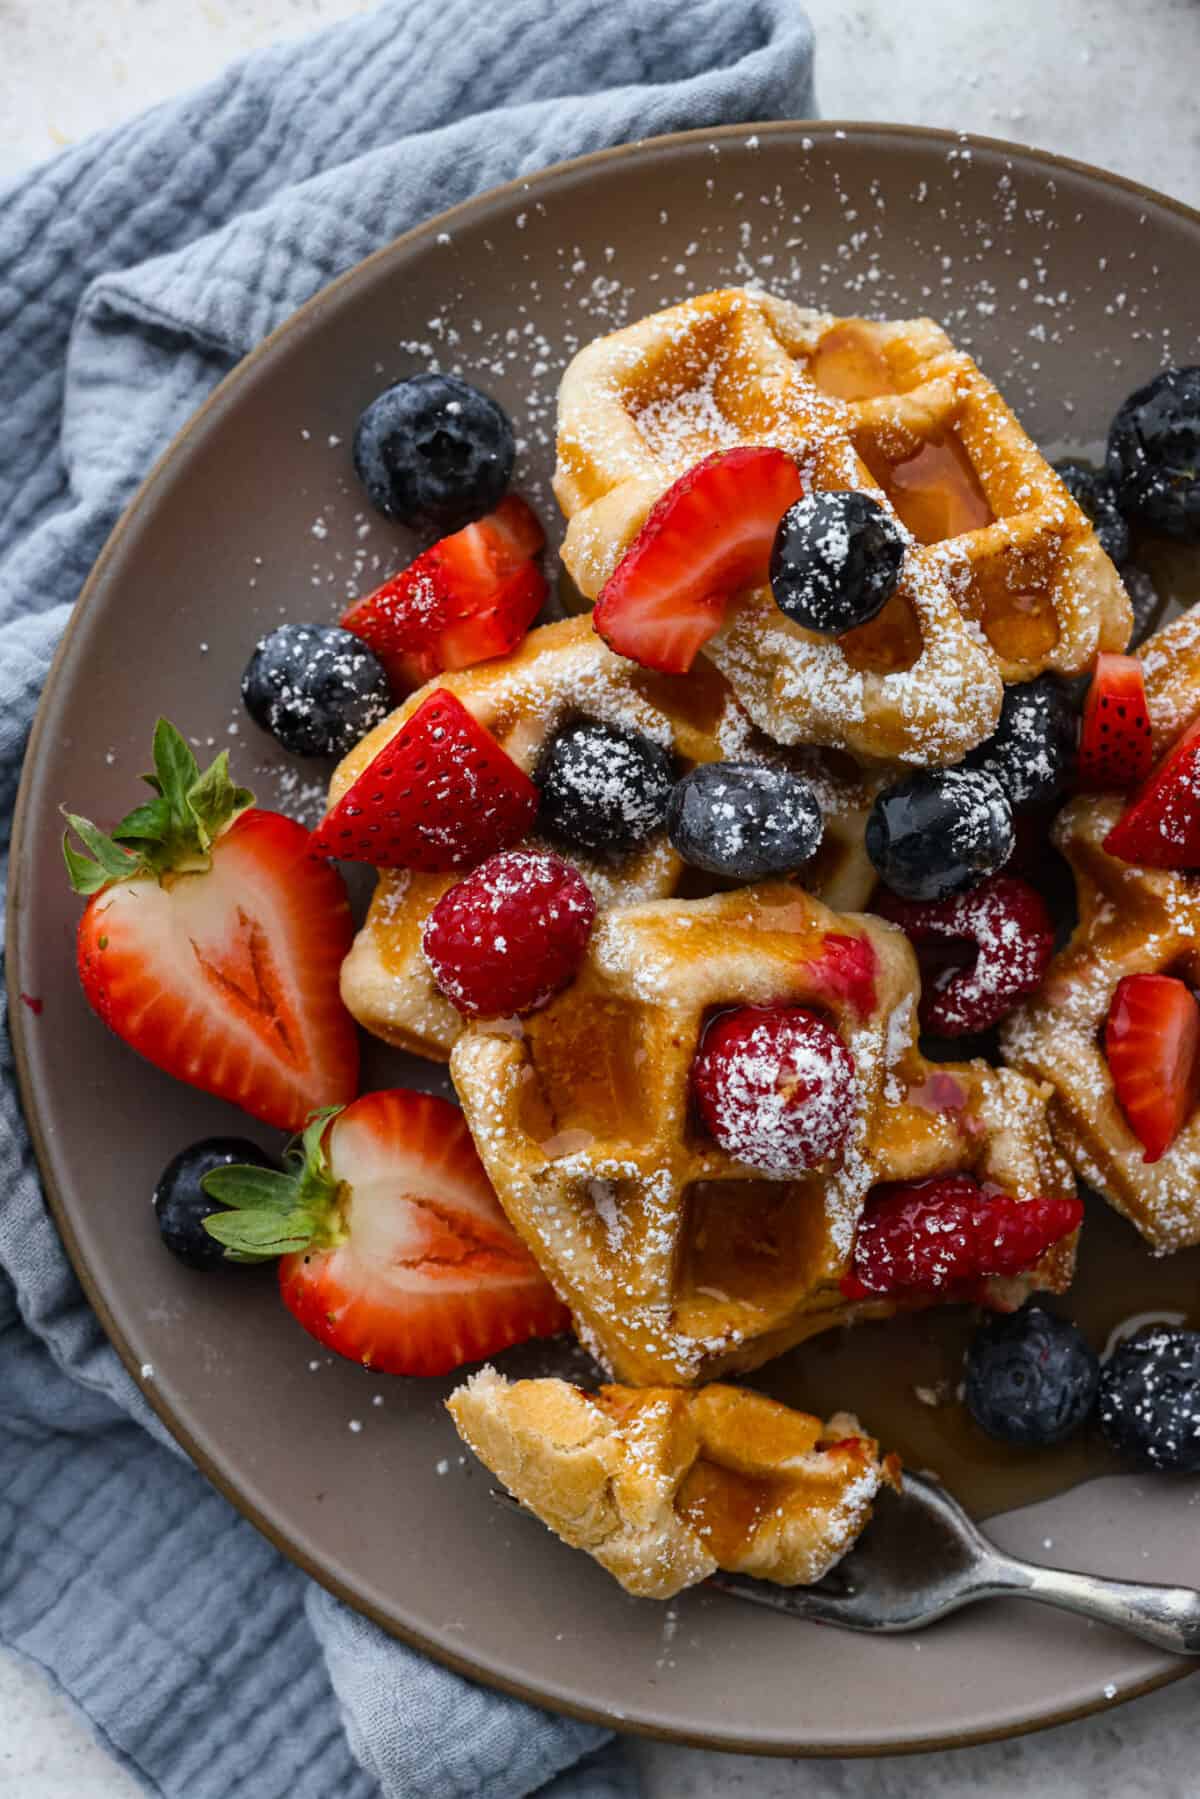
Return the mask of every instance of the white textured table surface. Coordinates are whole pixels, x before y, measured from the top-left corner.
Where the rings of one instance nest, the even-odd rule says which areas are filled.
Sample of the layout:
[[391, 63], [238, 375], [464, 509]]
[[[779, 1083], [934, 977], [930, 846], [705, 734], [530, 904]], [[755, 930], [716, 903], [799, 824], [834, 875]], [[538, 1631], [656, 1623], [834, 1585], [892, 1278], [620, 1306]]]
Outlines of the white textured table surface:
[[[1195, 93], [1200, 69], [1200, 5], [1181, 0], [1014, 0], [1002, 5], [926, 0], [916, 9], [885, 0], [808, 0], [819, 35], [819, 96], [825, 116], [886, 119], [967, 129], [1035, 144], [1101, 164], [1200, 205], [1200, 134]], [[203, 79], [250, 48], [365, 10], [364, 0], [0, 0], [0, 175], [16, 171], [79, 137]], [[1186, 1799], [1197, 1792], [1197, 1689], [1191, 1680], [1112, 1713], [1021, 1741], [908, 1760], [794, 1763], [722, 1756], [649, 1744], [637, 1746], [649, 1799], [778, 1799], [802, 1793], [810, 1799], [910, 1799], [1003, 1799], [1034, 1792], [1048, 1799]], [[0, 1799], [123, 1799], [142, 1790], [98, 1746], [39, 1673], [0, 1654]]]

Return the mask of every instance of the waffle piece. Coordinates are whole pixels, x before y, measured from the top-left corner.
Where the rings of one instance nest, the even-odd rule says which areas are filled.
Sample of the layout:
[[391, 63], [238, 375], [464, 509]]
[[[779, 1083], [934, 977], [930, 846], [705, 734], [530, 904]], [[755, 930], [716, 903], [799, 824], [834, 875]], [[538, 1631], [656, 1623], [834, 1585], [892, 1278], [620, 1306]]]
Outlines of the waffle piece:
[[719, 1384], [695, 1391], [606, 1387], [591, 1395], [557, 1378], [509, 1382], [488, 1367], [451, 1395], [448, 1407], [462, 1439], [513, 1494], [570, 1546], [588, 1551], [633, 1595], [666, 1599], [721, 1568], [793, 1586], [813, 1584], [827, 1573], [855, 1542], [871, 1518], [873, 1500], [884, 1481], [898, 1485], [898, 1467], [847, 1413], [825, 1423], [752, 1392]]
[[1154, 755], [1159, 758], [1200, 714], [1200, 608], [1195, 608], [1173, 620], [1148, 640], [1138, 653], [1143, 664], [1145, 688], [1151, 723]]
[[784, 616], [767, 587], [740, 595], [706, 650], [759, 728], [782, 743], [811, 742], [923, 765], [952, 763], [993, 731], [1005, 681], [1025, 681], [1045, 669], [1078, 674], [1100, 650], [1123, 650], [1132, 625], [1130, 602], [1089, 521], [975, 364], [930, 320], [884, 323], [834, 318], [767, 296], [729, 288], [688, 301], [591, 343], [571, 361], [561, 384], [555, 493], [569, 522], [562, 558], [581, 593], [594, 600], [661, 493], [706, 453], [740, 444], [773, 443], [796, 456], [806, 487], [862, 489], [893, 509], [913, 540], [897, 592], [877, 619], [835, 639], [809, 633]]
[[[825, 840], [804, 878], [839, 906], [864, 905], [876, 878], [862, 846], [865, 814], [887, 771], [864, 775], [849, 760], [808, 749], [786, 753], [760, 739], [723, 679], [703, 658], [687, 677], [658, 676], [614, 655], [597, 638], [586, 618], [541, 627], [510, 657], [439, 678], [411, 697], [359, 744], [334, 772], [329, 798], [332, 805], [436, 686], [451, 689], [524, 770], [532, 770], [548, 738], [580, 716], [638, 731], [676, 754], [682, 768], [735, 755], [780, 760], [814, 782], [826, 819]], [[382, 870], [367, 918], [342, 969], [342, 996], [352, 1015], [371, 1033], [416, 1054], [445, 1061], [462, 1029], [461, 1016], [436, 987], [420, 946], [425, 922], [438, 899], [465, 870], [444, 874]], [[694, 879], [660, 831], [639, 850], [613, 863], [573, 854], [600, 906], [615, 906], [670, 895]]]
[[1005, 1057], [1016, 1067], [1053, 1086], [1050, 1115], [1055, 1134], [1079, 1176], [1129, 1219], [1158, 1254], [1200, 1243], [1200, 1111], [1196, 1112], [1164, 1155], [1152, 1165], [1144, 1163], [1142, 1146], [1125, 1122], [1101, 1045], [1104, 1025], [1118, 981], [1130, 974], [1172, 972], [1200, 987], [1200, 875], [1131, 866], [1105, 853], [1102, 840], [1123, 812], [1125, 801], [1118, 797], [1079, 796], [1059, 815], [1052, 836], [1071, 865], [1077, 888], [1079, 922], [1069, 941], [1051, 963], [1040, 991], [1008, 1018], [1001, 1035]]
[[[875, 1183], [968, 1170], [1019, 1198], [1074, 1191], [1070, 1170], [1053, 1145], [1045, 1118], [1045, 1089], [981, 1062], [935, 1068], [916, 1045], [917, 969], [902, 933], [869, 916], [839, 916], [794, 885], [775, 883], [693, 901], [662, 900], [600, 915], [580, 975], [547, 1008], [514, 1026], [472, 1024], [454, 1047], [451, 1071], [469, 1126], [505, 1211], [571, 1310], [579, 1336], [619, 1378], [637, 1385], [684, 1385], [755, 1366], [814, 1333], [859, 1316], [890, 1316], [896, 1303], [876, 1299], [850, 1306], [839, 1291], [866, 1196]], [[839, 1163], [798, 1180], [771, 1179], [734, 1160], [700, 1132], [690, 1108], [689, 1070], [707, 1018], [718, 1007], [788, 1003], [817, 1006], [829, 1016], [855, 1059], [859, 1104], [852, 1135]], [[1074, 1244], [1066, 1240], [1027, 1278], [992, 1285], [995, 1304], [1014, 1305], [1032, 1285], [1061, 1290], [1071, 1278]], [[847, 969], [873, 974], [873, 992], [858, 986], [858, 1009]]]

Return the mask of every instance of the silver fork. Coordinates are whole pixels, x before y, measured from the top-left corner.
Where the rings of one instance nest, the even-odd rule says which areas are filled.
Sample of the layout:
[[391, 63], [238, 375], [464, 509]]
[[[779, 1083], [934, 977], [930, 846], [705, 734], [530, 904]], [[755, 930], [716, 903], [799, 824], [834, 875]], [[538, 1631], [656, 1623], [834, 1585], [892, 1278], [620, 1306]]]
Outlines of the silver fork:
[[[1163, 1651], [1200, 1656], [1200, 1591], [1189, 1588], [1114, 1580], [1034, 1564], [1004, 1554], [987, 1539], [942, 1485], [930, 1478], [905, 1471], [901, 1494], [884, 1488], [876, 1502], [875, 1517], [855, 1547], [818, 1585], [805, 1588], [785, 1588], [737, 1574], [717, 1573], [705, 1584], [723, 1592], [790, 1616], [864, 1632], [897, 1633], [918, 1630], [976, 1601], [995, 1597], [1024, 1598], [1073, 1612], [1129, 1632]], [[492, 1496], [523, 1512], [527, 1509], [496, 1488]]]

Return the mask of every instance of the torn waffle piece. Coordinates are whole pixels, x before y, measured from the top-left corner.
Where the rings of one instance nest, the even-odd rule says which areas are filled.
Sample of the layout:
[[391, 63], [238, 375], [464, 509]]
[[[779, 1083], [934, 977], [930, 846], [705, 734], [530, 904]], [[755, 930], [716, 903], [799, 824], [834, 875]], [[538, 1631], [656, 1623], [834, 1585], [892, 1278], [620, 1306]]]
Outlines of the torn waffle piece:
[[513, 1495], [569, 1545], [587, 1551], [633, 1595], [666, 1600], [721, 1568], [792, 1586], [819, 1581], [852, 1546], [871, 1519], [873, 1502], [883, 1483], [899, 1484], [899, 1468], [847, 1413], [824, 1422], [754, 1393], [723, 1384], [693, 1392], [608, 1386], [589, 1394], [559, 1379], [509, 1381], [487, 1367], [452, 1394], [447, 1404], [461, 1437]]

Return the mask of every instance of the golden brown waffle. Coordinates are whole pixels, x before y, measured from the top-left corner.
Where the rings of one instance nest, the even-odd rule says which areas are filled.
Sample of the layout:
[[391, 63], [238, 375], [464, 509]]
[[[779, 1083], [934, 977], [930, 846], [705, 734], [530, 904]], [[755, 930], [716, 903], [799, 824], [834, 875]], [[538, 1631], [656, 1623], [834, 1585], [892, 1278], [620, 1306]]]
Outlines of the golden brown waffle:
[[[1172, 972], [1200, 987], [1200, 875], [1137, 867], [1106, 854], [1102, 841], [1124, 810], [1125, 800], [1114, 796], [1079, 796], [1062, 813], [1054, 826], [1054, 840], [1072, 866], [1077, 891], [1078, 925], [1068, 943], [1052, 961], [1040, 991], [1009, 1017], [1001, 1036], [1005, 1055], [1014, 1065], [1052, 1084], [1051, 1119], [1057, 1136], [1078, 1174], [1135, 1224], [1154, 1249], [1162, 1254], [1200, 1241], [1200, 1112], [1196, 1113], [1161, 1159], [1149, 1166], [1119, 1107], [1102, 1045], [1103, 1028], [1118, 981], [1130, 974]], [[1162, 751], [1200, 711], [1200, 614], [1187, 614], [1160, 632], [1141, 649], [1156, 750]]]
[[558, 1379], [507, 1381], [489, 1367], [454, 1392], [447, 1404], [463, 1440], [512, 1493], [570, 1546], [586, 1550], [633, 1595], [666, 1599], [721, 1568], [793, 1586], [811, 1584], [823, 1577], [850, 1548], [869, 1522], [876, 1493], [885, 1481], [898, 1485], [898, 1463], [885, 1459], [852, 1416], [840, 1413], [826, 1424], [755, 1393], [716, 1384], [699, 1391], [606, 1387], [591, 1395]]
[[[549, 736], [581, 716], [638, 731], [674, 753], [682, 768], [734, 756], [780, 760], [812, 780], [826, 816], [825, 842], [805, 874], [805, 880], [840, 906], [863, 906], [876, 879], [862, 847], [865, 813], [886, 771], [864, 775], [846, 758], [809, 750], [782, 753], [756, 733], [721, 676], [703, 658], [687, 677], [656, 675], [614, 655], [601, 643], [585, 618], [535, 629], [513, 656], [439, 678], [410, 698], [350, 753], [332, 776], [331, 805], [437, 686], [451, 690], [525, 771], [532, 771]], [[436, 987], [421, 949], [423, 927], [436, 901], [465, 870], [451, 875], [382, 870], [366, 920], [342, 969], [342, 994], [349, 1011], [372, 1034], [420, 1055], [445, 1061], [463, 1026], [459, 1014]], [[644, 847], [613, 864], [573, 854], [600, 906], [617, 906], [672, 894], [694, 879], [660, 831]]]
[[766, 587], [739, 596], [707, 650], [756, 724], [779, 742], [830, 744], [872, 757], [939, 765], [956, 761], [996, 727], [1004, 681], [1024, 681], [1044, 670], [1081, 673], [1099, 650], [1123, 650], [1132, 625], [1128, 598], [1089, 521], [975, 364], [929, 319], [886, 323], [834, 318], [764, 295], [729, 288], [690, 300], [591, 343], [573, 359], [561, 383], [555, 493], [569, 522], [562, 558], [583, 596], [594, 600], [661, 493], [706, 453], [740, 444], [773, 444], [796, 456], [806, 488], [865, 490], [896, 513], [912, 540], [899, 588], [878, 619], [834, 639], [808, 632], [785, 618]]
[[[688, 1384], [757, 1365], [814, 1333], [857, 1316], [888, 1316], [897, 1308], [884, 1300], [848, 1306], [840, 1291], [865, 1198], [876, 1183], [968, 1170], [1019, 1198], [1074, 1191], [1070, 1170], [1053, 1145], [1045, 1117], [1046, 1088], [981, 1062], [935, 1068], [916, 1045], [917, 970], [907, 939], [876, 918], [838, 915], [798, 888], [780, 882], [694, 901], [660, 900], [599, 916], [582, 971], [569, 989], [519, 1026], [471, 1025], [452, 1051], [451, 1071], [469, 1126], [505, 1211], [571, 1310], [579, 1336], [619, 1378], [637, 1385]], [[856, 1062], [860, 1107], [840, 1163], [794, 1181], [767, 1178], [731, 1158], [699, 1131], [691, 1112], [688, 1074], [707, 1018], [715, 1007], [788, 1003], [816, 1005], [831, 1018]], [[1075, 1245], [1059, 1245], [1031, 1276], [995, 1287], [997, 1303], [1015, 1303], [1033, 1285], [1060, 1290], [1070, 1279]], [[840, 994], [837, 972], [864, 944], [874, 959], [874, 1002], [864, 1017]]]

